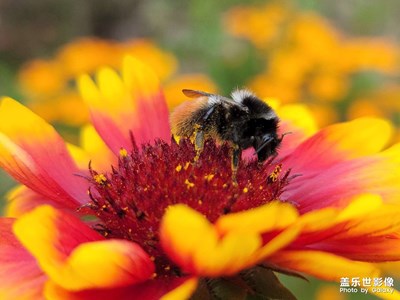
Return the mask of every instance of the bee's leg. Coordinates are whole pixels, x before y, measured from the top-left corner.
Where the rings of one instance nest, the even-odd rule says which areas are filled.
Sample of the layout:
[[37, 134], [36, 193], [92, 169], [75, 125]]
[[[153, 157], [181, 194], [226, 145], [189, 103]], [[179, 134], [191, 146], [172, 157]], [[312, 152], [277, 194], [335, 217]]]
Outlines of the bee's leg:
[[204, 132], [200, 130], [195, 132], [194, 143], [196, 154], [194, 160], [196, 162], [197, 162], [204, 147], [204, 140], [205, 142]]
[[234, 145], [233, 147], [232, 156], [232, 165], [231, 163], [232, 171], [232, 181], [234, 185], [237, 185], [237, 181], [236, 177], [238, 168], [240, 162], [242, 151], [242, 150], [238, 145]]

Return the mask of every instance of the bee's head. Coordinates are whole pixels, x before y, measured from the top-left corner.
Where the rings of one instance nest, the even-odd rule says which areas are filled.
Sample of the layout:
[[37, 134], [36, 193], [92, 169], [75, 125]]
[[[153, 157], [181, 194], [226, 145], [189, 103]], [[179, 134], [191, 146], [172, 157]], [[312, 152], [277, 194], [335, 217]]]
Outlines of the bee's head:
[[243, 149], [253, 147], [257, 153], [259, 161], [264, 161], [268, 157], [275, 154], [280, 141], [277, 135], [278, 119], [253, 118], [248, 120], [241, 125], [236, 128], [236, 134], [237, 140], [233, 141]]

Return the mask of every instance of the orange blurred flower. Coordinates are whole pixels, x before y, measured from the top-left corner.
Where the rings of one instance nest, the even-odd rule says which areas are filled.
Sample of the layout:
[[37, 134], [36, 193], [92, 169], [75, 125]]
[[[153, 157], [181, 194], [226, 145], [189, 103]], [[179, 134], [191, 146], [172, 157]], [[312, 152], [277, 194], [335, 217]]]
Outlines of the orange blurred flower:
[[194, 90], [205, 91], [209, 93], [217, 93], [217, 88], [213, 82], [205, 75], [201, 74], [185, 74], [176, 77], [169, 81], [164, 85], [164, 91], [166, 99], [168, 105], [171, 110], [185, 100], [181, 90], [189, 87], [189, 88]]
[[[81, 98], [74, 90], [73, 80], [82, 73], [88, 73], [92, 74], [99, 68], [104, 65], [115, 67], [120, 65], [125, 55], [132, 55], [143, 61], [152, 67], [160, 78], [164, 80], [169, 77], [176, 71], [177, 63], [174, 56], [162, 50], [149, 40], [143, 39], [121, 42], [86, 37], [75, 40], [61, 48], [53, 59], [43, 60], [35, 60], [24, 65], [21, 69], [19, 75], [19, 81], [22, 91], [27, 97], [27, 105], [36, 112], [50, 122], [59, 122], [75, 126], [88, 122], [89, 116]], [[71, 110], [76, 112], [71, 114]]]
[[37, 96], [42, 95], [47, 96], [52, 95], [59, 92], [60, 90], [64, 89], [67, 83], [65, 81], [63, 69], [58, 63], [46, 60], [41, 60], [37, 59], [30, 62], [26, 64], [21, 68], [18, 79], [22, 89], [30, 96]]
[[[399, 62], [400, 49], [398, 44], [379, 37], [361, 37], [346, 36], [323, 17], [315, 12], [304, 11], [293, 9], [293, 2], [273, 2], [267, 5], [249, 6], [238, 6], [229, 10], [225, 19], [226, 30], [234, 36], [243, 37], [248, 40], [254, 45], [261, 59], [265, 61], [263, 70], [248, 81], [248, 85], [258, 94], [264, 97], [278, 97], [285, 103], [302, 101], [314, 107], [314, 111], [318, 111], [319, 124], [325, 125], [336, 120], [338, 116], [347, 115], [352, 116], [380, 111], [384, 116], [397, 120], [389, 110], [396, 110], [397, 105], [393, 103], [391, 109], [382, 109], [382, 103], [387, 97], [378, 98], [373, 95], [378, 91], [384, 89], [387, 82], [396, 81], [400, 75]], [[359, 95], [358, 89], [362, 88], [357, 80], [357, 75], [373, 71], [386, 84], [372, 88], [368, 85], [364, 88], [369, 94], [364, 93]], [[368, 98], [369, 104], [356, 100], [354, 104], [350, 104], [357, 97]], [[342, 111], [347, 108], [346, 102], [348, 100], [350, 108], [347, 112]], [[322, 117], [322, 109], [326, 117]]]
[[266, 48], [278, 35], [280, 31], [280, 26], [288, 15], [288, 8], [278, 2], [272, 2], [260, 7], [242, 6], [235, 7], [228, 11], [224, 19], [224, 22], [227, 29], [232, 35], [248, 39], [260, 48]]

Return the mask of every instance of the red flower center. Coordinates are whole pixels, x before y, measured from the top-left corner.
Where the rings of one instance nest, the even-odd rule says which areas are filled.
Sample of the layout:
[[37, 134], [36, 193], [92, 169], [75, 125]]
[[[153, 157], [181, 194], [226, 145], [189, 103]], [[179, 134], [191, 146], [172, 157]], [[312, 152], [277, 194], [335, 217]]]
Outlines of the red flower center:
[[92, 200], [87, 206], [98, 218], [100, 222], [94, 228], [108, 238], [118, 238], [130, 240], [137, 243], [154, 258], [157, 275], [180, 275], [180, 271], [165, 255], [160, 246], [158, 233], [159, 225], [167, 207], [179, 203], [183, 203], [200, 212], [211, 222], [215, 222], [220, 216], [228, 213], [246, 210], [262, 205], [279, 198], [289, 180], [289, 170], [282, 172], [281, 164], [273, 164], [272, 159], [260, 165], [255, 161], [241, 161], [237, 174], [237, 185], [232, 179], [230, 148], [226, 143], [218, 147], [211, 139], [207, 141], [198, 160], [194, 163], [195, 155], [194, 145], [184, 138], [178, 145], [174, 141], [170, 144], [160, 140], [153, 145], [143, 145], [141, 150], [136, 147], [130, 154], [122, 149], [118, 164], [107, 174], [101, 174], [90, 168], [91, 176], [89, 194]]

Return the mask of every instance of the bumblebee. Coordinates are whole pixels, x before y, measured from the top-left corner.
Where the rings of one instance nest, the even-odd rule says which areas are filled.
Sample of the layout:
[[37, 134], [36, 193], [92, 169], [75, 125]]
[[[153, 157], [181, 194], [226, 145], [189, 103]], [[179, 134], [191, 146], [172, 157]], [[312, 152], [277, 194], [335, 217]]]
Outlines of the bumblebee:
[[184, 102], [173, 111], [170, 116], [170, 121], [172, 132], [175, 136], [191, 138], [195, 146], [197, 160], [203, 148], [206, 139], [211, 138], [221, 142], [230, 142], [233, 148], [232, 155], [232, 164], [233, 176], [235, 177], [240, 160], [242, 150], [253, 147], [257, 156], [259, 162], [264, 162], [267, 158], [277, 154], [277, 149], [282, 141], [283, 135], [279, 138], [277, 132], [279, 123], [279, 119], [274, 110], [267, 104], [258, 98], [252, 93], [245, 89], [239, 89], [232, 92], [230, 98], [201, 91], [186, 89], [182, 89], [183, 94], [190, 98], [196, 98], [192, 101], [188, 101]]

